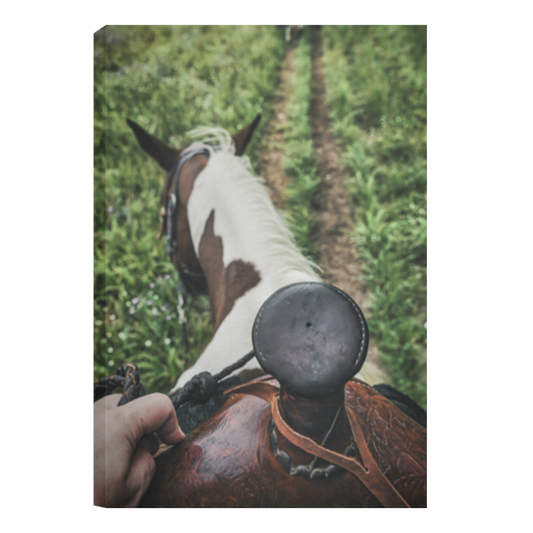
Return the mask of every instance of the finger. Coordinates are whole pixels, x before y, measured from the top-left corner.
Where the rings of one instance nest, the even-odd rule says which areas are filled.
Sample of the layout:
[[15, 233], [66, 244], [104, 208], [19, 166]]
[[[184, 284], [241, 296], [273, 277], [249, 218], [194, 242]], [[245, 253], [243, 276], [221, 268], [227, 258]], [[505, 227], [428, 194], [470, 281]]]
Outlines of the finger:
[[127, 481], [127, 485], [130, 498], [124, 505], [126, 507], [137, 507], [142, 497], [147, 490], [155, 472], [156, 466], [151, 453], [147, 450], [145, 446], [141, 444], [137, 448], [132, 458], [131, 465]]
[[175, 411], [169, 397], [159, 393], [155, 393], [139, 398], [133, 401], [120, 408], [125, 410], [124, 415], [128, 417], [129, 426], [134, 433], [132, 436], [135, 443], [141, 436], [156, 432], [161, 440], [167, 444], [175, 444], [181, 441], [185, 436], [178, 423]]

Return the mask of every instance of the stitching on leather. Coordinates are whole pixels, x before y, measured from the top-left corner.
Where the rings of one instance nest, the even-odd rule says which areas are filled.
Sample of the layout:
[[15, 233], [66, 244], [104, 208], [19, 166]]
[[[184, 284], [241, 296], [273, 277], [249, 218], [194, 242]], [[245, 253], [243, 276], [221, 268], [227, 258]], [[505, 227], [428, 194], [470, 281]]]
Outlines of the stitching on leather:
[[355, 304], [355, 302], [344, 293], [337, 288], [331, 285], [328, 285], [346, 299], [354, 308], [359, 318], [361, 326], [362, 333], [362, 337], [359, 352], [357, 356], [355, 366], [357, 367], [362, 356], [365, 343], [366, 335], [364, 324], [364, 320], [361, 312], [359, 308]]
[[257, 335], [257, 331], [259, 327], [259, 323], [261, 320], [261, 319], [263, 311], [261, 308], [261, 311], [260, 311], [257, 319], [255, 331], [255, 335], [257, 342], [257, 343], [259, 350], [259, 354], [262, 358], [262, 352], [259, 346], [259, 341]]

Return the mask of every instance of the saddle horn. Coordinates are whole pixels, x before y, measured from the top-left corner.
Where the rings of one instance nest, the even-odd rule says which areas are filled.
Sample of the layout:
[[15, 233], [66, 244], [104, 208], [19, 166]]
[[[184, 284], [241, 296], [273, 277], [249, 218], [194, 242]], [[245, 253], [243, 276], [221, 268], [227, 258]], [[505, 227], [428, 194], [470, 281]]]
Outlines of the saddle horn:
[[280, 383], [281, 406], [288, 423], [297, 431], [312, 438], [318, 438], [326, 432], [339, 407], [343, 405], [345, 383], [361, 370], [367, 354], [369, 333], [366, 321], [361, 310], [349, 296], [335, 287], [321, 282], [303, 282], [289, 285], [278, 290], [267, 299], [258, 313], [253, 328], [252, 341], [258, 361], [267, 374], [273, 375]]

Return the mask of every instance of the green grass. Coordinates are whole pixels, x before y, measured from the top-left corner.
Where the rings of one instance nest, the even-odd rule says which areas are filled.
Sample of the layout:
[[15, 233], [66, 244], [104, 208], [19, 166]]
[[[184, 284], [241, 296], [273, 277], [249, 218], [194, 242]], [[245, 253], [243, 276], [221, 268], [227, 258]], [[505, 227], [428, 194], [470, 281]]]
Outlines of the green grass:
[[286, 146], [285, 169], [289, 179], [286, 194], [289, 226], [294, 235], [296, 243], [304, 255], [315, 261], [317, 258], [318, 248], [313, 239], [313, 232], [316, 225], [316, 209], [318, 205], [320, 186], [320, 179], [317, 174], [317, 160], [311, 140], [311, 127], [309, 117], [309, 108], [311, 97], [311, 78], [312, 74], [311, 51], [309, 28], [306, 27], [302, 36], [298, 42], [296, 53], [290, 100], [288, 107], [288, 116], [287, 129], [285, 134]]
[[343, 159], [350, 176], [346, 183], [356, 214], [356, 224], [353, 230], [354, 243], [364, 261], [364, 280], [371, 293], [371, 313], [368, 318], [371, 334], [377, 342], [381, 359], [389, 368], [394, 385], [426, 407], [426, 387], [425, 354], [427, 340], [426, 327], [427, 232], [426, 211], [426, 99], [426, 26], [337, 26], [323, 28], [323, 40], [327, 96], [332, 115], [335, 134], [343, 148]]
[[251, 122], [258, 112], [263, 112], [263, 118], [247, 151], [253, 165], [257, 161], [264, 129], [273, 111], [273, 101], [279, 80], [280, 65], [285, 49], [282, 33], [276, 27], [258, 26], [186, 26], [108, 26], [95, 34], [94, 135], [94, 251], [95, 255], [94, 304], [94, 379], [108, 375], [124, 362], [133, 362], [139, 365], [147, 392], [168, 391], [175, 383], [182, 370], [193, 363], [212, 335], [207, 297], [197, 298], [187, 306], [188, 330], [190, 349], [187, 359], [183, 357], [180, 328], [176, 312], [178, 278], [165, 253], [165, 243], [155, 239], [159, 228], [159, 198], [165, 173], [141, 150], [125, 120], [130, 118], [161, 139], [178, 148], [191, 143], [185, 132], [201, 125], [221, 126], [233, 133]]

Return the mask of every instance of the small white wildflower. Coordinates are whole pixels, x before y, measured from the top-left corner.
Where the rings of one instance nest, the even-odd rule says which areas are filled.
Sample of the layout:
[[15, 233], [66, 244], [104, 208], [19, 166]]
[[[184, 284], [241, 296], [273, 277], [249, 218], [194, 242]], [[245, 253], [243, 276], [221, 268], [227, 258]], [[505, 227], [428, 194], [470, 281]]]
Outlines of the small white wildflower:
[[100, 320], [96, 320], [95, 323], [96, 326], [100, 326], [104, 323]]
[[108, 348], [108, 353], [112, 353], [113, 352], [113, 348], [111, 347]]
[[126, 290], [123, 290], [121, 294], [122, 294], [123, 297], [126, 297], [128, 294]]
[[126, 336], [126, 334], [122, 331], [120, 332], [119, 332], [118, 336], [121, 340], [125, 340]]
[[107, 332], [106, 336], [109, 338], [112, 336], [111, 332]]
[[146, 347], [150, 347], [152, 343], [152, 341], [151, 340], [147, 340], [145, 343], [145, 344]]
[[110, 320], [112, 321], [116, 319], [116, 317], [113, 313], [111, 316], [110, 314]]
[[166, 338], [164, 341], [165, 344], [168, 345], [171, 343], [171, 339], [170, 338]]
[[114, 362], [113, 360], [109, 360], [108, 363], [109, 366], [114, 366]]

